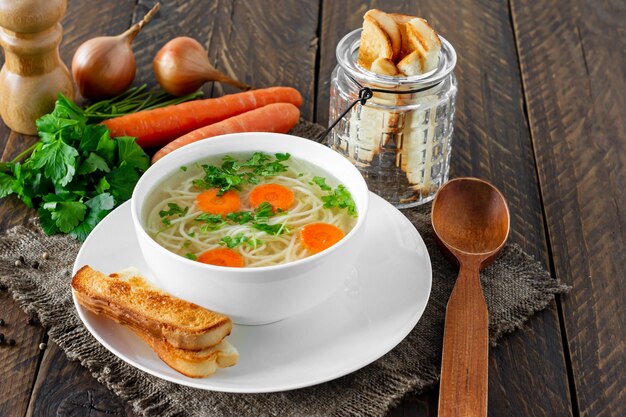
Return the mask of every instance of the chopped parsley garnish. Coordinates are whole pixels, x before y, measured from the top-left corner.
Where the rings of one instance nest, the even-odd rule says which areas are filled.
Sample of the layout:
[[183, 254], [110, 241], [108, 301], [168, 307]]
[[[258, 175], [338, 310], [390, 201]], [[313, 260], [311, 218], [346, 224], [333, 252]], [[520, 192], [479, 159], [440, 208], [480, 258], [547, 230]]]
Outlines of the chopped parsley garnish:
[[328, 185], [326, 183], [326, 179], [322, 177], [316, 176], [312, 178], [311, 185], [315, 184], [319, 186], [321, 190], [326, 191], [330, 191], [333, 189]]
[[343, 208], [347, 209], [348, 214], [355, 217], [357, 213], [355, 203], [349, 191], [344, 186], [340, 184], [328, 195], [321, 198], [324, 203], [324, 208], [330, 208], [337, 207], [343, 209]]
[[243, 183], [257, 184], [259, 181], [258, 177], [269, 177], [287, 171], [288, 167], [282, 163], [290, 158], [289, 154], [278, 153], [273, 156], [260, 152], [255, 152], [252, 156], [242, 163], [230, 156], [224, 156], [221, 166], [209, 165], [201, 165], [205, 175], [202, 179], [198, 179], [193, 182], [194, 186], [200, 189], [218, 188], [218, 195], [221, 195], [231, 189], [240, 190]]
[[181, 208], [178, 204], [174, 203], [168, 203], [169, 210], [161, 210], [159, 213], [162, 223], [166, 225], [170, 225], [172, 217], [180, 217], [184, 216], [188, 213], [189, 207]]
[[288, 232], [288, 229], [282, 224], [272, 224], [272, 225], [265, 223], [252, 223], [252, 227], [256, 229], [267, 233], [271, 235], [279, 235]]
[[189, 259], [195, 261], [197, 260], [197, 256], [195, 254], [191, 253], [186, 253], [184, 256]]
[[250, 247], [254, 248], [258, 247], [258, 245], [262, 244], [262, 241], [253, 236], [248, 236], [243, 233], [239, 233], [233, 236], [225, 236], [220, 240], [220, 244], [224, 245], [231, 249], [243, 244]]
[[243, 224], [247, 223], [253, 220], [254, 217], [252, 212], [246, 211], [242, 211], [240, 212], [236, 212], [228, 213], [226, 216], [227, 219], [232, 221], [236, 223]]
[[316, 176], [312, 180], [312, 184], [316, 184], [324, 191], [330, 191], [327, 195], [321, 197], [325, 208], [335, 208], [346, 209], [349, 215], [353, 216], [357, 215], [355, 203], [349, 191], [344, 185], [340, 184], [334, 189], [327, 185], [324, 178]]
[[181, 166], [180, 169], [181, 171], [186, 172], [188, 168], [186, 167], [188, 166]]
[[216, 230], [220, 228], [223, 225], [224, 221], [221, 215], [204, 213], [197, 216], [194, 220], [198, 222], [204, 222], [205, 224], [201, 226], [200, 230], [203, 233]]

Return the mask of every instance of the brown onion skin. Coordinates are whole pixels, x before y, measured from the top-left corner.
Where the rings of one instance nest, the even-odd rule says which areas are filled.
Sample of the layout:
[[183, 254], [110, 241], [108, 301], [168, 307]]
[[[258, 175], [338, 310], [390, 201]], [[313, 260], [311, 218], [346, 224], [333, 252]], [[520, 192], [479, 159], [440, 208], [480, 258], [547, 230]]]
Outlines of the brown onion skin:
[[191, 93], [198, 90], [207, 80], [205, 73], [206, 66], [210, 65], [206, 52], [201, 44], [192, 38], [186, 37], [178, 37], [171, 40], [162, 47], [158, 52], [153, 61], [153, 69], [157, 80], [162, 89], [172, 95], [179, 96]]
[[130, 45], [126, 40], [119, 37], [97, 37], [87, 41], [78, 48], [72, 60], [72, 74], [82, 97], [94, 100], [98, 100], [110, 98], [119, 95], [128, 89], [134, 80], [136, 72], [136, 62]]

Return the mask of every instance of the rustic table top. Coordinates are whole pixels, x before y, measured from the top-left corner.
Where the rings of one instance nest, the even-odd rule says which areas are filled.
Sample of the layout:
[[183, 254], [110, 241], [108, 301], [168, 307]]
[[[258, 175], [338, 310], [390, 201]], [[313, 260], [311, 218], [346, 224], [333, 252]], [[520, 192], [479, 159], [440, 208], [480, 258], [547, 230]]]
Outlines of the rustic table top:
[[[620, 416], [626, 414], [626, 315], [623, 276], [626, 269], [626, 107], [626, 6], [622, 1], [554, 0], [550, 2], [437, 0], [369, 2], [356, 0], [334, 1], [202, 1], [162, 0], [162, 9], [135, 41], [139, 83], [155, 84], [150, 66], [154, 54], [167, 40], [180, 35], [192, 36], [206, 45], [213, 64], [255, 86], [291, 85], [304, 95], [303, 118], [327, 124], [329, 77], [335, 62], [335, 45], [345, 33], [360, 26], [363, 13], [371, 7], [423, 16], [456, 47], [459, 58], [456, 70], [459, 87], [451, 175], [474, 175], [495, 183], [509, 200], [512, 216], [512, 240], [538, 259], [556, 277], [574, 288], [530, 319], [522, 330], [506, 337], [490, 354], [489, 416]], [[27, 324], [27, 317], [4, 291], [0, 293], [0, 316], [9, 323], [4, 332], [17, 340], [17, 348], [0, 348], [0, 416], [135, 416], [129, 407], [99, 384], [77, 362], [70, 362], [54, 343], [41, 352], [37, 345], [48, 340], [43, 327]], [[153, 0], [68, 1], [61, 55], [67, 64], [80, 43], [96, 35], [120, 33], [152, 6]], [[388, 414], [392, 416], [436, 416], [437, 388], [420, 395], [410, 395]], [[0, 201], [0, 231], [20, 223], [32, 215], [14, 198]], [[0, 123], [0, 143], [5, 161], [36, 140], [13, 132]], [[205, 94], [215, 96], [225, 93], [221, 85], [206, 86]]]

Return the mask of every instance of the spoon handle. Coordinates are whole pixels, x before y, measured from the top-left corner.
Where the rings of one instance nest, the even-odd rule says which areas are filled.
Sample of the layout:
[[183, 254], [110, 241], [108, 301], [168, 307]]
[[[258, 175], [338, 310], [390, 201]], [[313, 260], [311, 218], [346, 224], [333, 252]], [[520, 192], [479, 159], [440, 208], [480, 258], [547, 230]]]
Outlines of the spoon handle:
[[447, 305], [444, 333], [441, 376], [438, 413], [439, 417], [451, 417], [462, 416], [483, 417], [487, 416], [488, 370], [488, 312], [482, 291], [479, 275], [479, 264], [465, 266], [462, 262], [458, 278]]

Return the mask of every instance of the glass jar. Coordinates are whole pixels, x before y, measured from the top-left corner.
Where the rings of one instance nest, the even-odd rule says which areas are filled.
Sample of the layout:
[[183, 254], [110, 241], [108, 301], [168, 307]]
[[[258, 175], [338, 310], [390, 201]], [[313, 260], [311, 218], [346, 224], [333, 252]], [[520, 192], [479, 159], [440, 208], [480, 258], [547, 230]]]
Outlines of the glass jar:
[[338, 63], [331, 76], [330, 97], [330, 124], [334, 121], [359, 98], [359, 94], [363, 87], [371, 88], [374, 94], [365, 104], [357, 103], [336, 125], [329, 134], [329, 145], [352, 161], [366, 179], [369, 189], [399, 208], [412, 207], [431, 201], [439, 188], [448, 178], [457, 86], [453, 70], [456, 63], [456, 53], [451, 44], [441, 37], [442, 46], [437, 68], [425, 74], [399, 77], [380, 75], [364, 69], [357, 64], [361, 28], [345, 36], [338, 44], [336, 52]]

